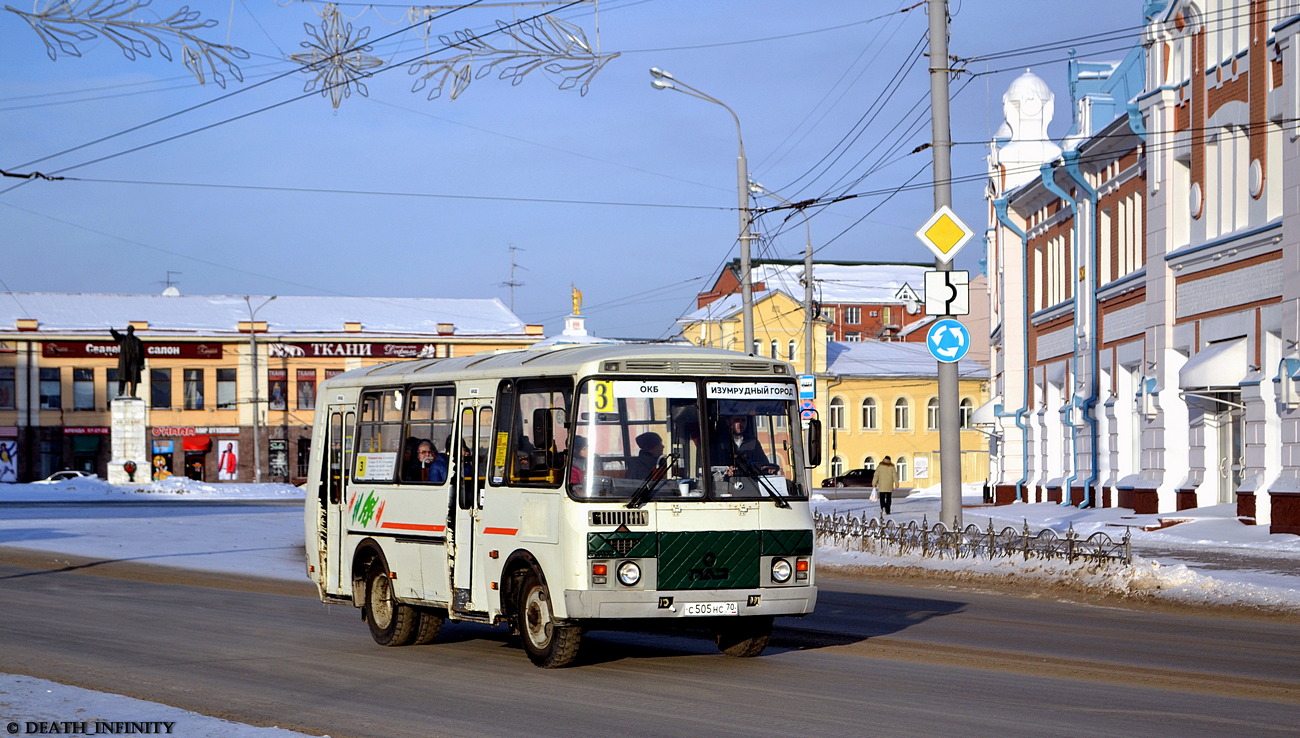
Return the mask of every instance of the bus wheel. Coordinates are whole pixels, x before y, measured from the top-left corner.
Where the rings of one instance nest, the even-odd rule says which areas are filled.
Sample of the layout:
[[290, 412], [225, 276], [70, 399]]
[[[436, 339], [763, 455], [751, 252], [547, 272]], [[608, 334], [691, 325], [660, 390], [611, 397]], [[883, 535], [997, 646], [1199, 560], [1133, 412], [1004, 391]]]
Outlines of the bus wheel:
[[773, 622], [772, 617], [743, 617], [738, 619], [730, 620], [719, 626], [715, 632], [715, 641], [720, 651], [730, 656], [739, 657], [756, 657], [764, 651], [770, 640]]
[[426, 645], [433, 642], [439, 634], [444, 622], [444, 618], [440, 611], [428, 608], [420, 608], [418, 612], [418, 623], [412, 645]]
[[548, 589], [535, 571], [529, 571], [521, 582], [517, 607], [519, 630], [523, 647], [532, 663], [544, 668], [558, 668], [568, 665], [576, 658], [581, 640], [581, 629], [575, 626], [562, 626], [555, 623]]
[[407, 646], [415, 638], [419, 613], [413, 607], [399, 603], [395, 599], [391, 580], [384, 566], [380, 562], [373, 563], [367, 573], [366, 597], [363, 609], [363, 615], [376, 642], [384, 646]]

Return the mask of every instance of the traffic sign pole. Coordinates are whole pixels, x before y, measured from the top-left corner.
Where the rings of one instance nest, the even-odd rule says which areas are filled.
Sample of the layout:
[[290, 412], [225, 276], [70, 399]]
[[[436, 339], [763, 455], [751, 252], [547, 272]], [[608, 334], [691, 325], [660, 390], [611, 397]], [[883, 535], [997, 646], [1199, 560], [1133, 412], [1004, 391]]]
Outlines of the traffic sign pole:
[[[931, 93], [934, 200], [936, 211], [951, 210], [951, 187], [949, 99], [948, 9], [946, 0], [928, 0], [929, 30], [929, 52]], [[938, 382], [941, 490], [940, 520], [955, 529], [962, 525], [961, 488], [961, 454], [958, 364], [954, 362], [938, 362]], [[936, 258], [936, 270], [951, 271], [951, 258], [963, 241], [945, 251], [946, 258]], [[936, 241], [935, 236], [952, 235], [948, 230], [931, 231], [930, 243]]]

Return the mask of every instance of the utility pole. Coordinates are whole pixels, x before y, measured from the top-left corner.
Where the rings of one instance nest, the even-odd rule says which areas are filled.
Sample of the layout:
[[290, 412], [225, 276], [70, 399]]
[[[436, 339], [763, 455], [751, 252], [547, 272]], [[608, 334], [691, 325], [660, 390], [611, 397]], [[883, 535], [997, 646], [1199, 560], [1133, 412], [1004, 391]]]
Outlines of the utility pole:
[[[946, 0], [927, 0], [929, 20], [929, 65], [932, 112], [933, 196], [935, 208], [951, 207], [951, 139], [949, 115], [949, 88], [948, 17]], [[960, 392], [957, 363], [937, 362], [939, 414], [941, 494], [940, 520], [955, 529], [963, 524], [962, 504], [962, 459], [960, 429]], [[940, 271], [951, 271], [951, 261], [936, 259], [935, 268]]]

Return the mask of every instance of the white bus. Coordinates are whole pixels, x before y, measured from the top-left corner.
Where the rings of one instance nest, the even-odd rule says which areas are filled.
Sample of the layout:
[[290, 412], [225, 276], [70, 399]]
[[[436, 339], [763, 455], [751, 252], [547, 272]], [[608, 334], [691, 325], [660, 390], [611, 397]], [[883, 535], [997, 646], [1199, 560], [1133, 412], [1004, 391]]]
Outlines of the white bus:
[[767, 646], [774, 616], [802, 616], [813, 611], [816, 595], [808, 468], [820, 461], [815, 420], [806, 445], [801, 437], [797, 384], [789, 364], [716, 349], [655, 345], [585, 345], [497, 352], [458, 358], [404, 361], [353, 370], [325, 381], [320, 388], [305, 508], [307, 569], [324, 602], [358, 606], [376, 642], [388, 646], [429, 643], [447, 620], [509, 626], [534, 664], [561, 667], [575, 659], [584, 630], [669, 621], [711, 629], [723, 653], [755, 657]]

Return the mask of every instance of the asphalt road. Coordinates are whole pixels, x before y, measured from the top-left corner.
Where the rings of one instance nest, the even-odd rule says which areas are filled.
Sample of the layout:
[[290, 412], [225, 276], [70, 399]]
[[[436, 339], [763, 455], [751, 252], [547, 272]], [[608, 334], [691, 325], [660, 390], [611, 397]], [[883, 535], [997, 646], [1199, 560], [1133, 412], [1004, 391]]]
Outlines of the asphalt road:
[[1238, 618], [1096, 606], [989, 593], [825, 576], [818, 611], [807, 619], [779, 621], [772, 647], [757, 660], [721, 656], [702, 634], [589, 633], [579, 666], [554, 672], [533, 667], [502, 631], [473, 625], [449, 625], [433, 645], [392, 649], [375, 646], [354, 608], [320, 604], [307, 585], [173, 570], [138, 564], [53, 560], [48, 555], [0, 548], [0, 669], [164, 703], [226, 719], [334, 736], [577, 736], [886, 735], [1293, 736], [1300, 721], [1300, 624], [1294, 619]]

